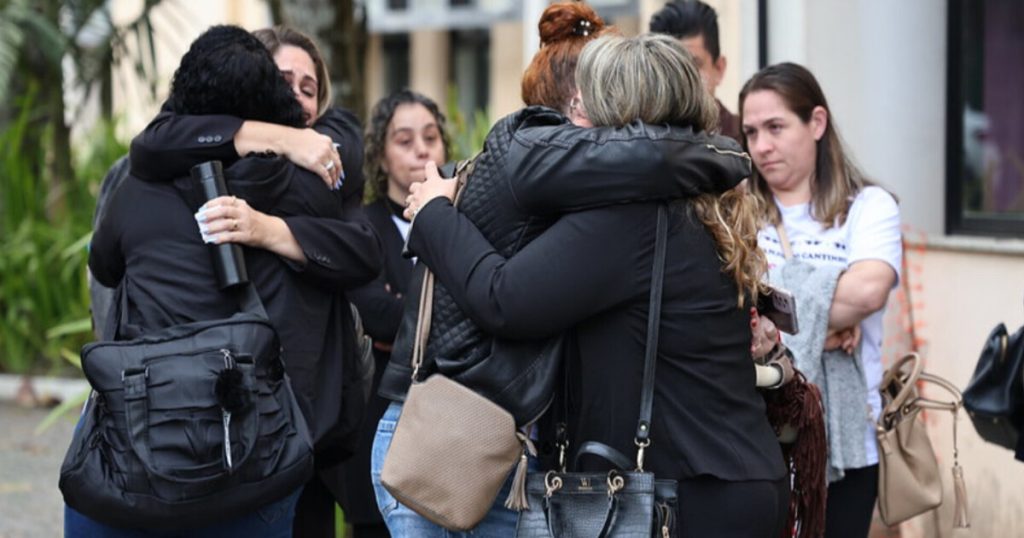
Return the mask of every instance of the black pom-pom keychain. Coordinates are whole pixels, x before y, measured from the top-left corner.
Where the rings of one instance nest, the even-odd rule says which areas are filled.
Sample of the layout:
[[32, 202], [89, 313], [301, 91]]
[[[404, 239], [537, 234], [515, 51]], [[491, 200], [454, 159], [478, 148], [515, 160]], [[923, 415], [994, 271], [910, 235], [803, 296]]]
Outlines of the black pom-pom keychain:
[[238, 413], [247, 408], [251, 403], [252, 396], [249, 390], [245, 386], [242, 372], [232, 366], [222, 369], [218, 374], [215, 386], [215, 394], [218, 402], [223, 409], [230, 413]]

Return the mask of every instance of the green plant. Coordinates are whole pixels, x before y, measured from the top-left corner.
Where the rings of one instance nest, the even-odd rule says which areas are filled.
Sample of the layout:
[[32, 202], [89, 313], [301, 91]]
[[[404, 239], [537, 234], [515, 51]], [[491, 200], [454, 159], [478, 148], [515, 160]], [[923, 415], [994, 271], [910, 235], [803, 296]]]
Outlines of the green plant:
[[64, 359], [89, 339], [88, 323], [89, 303], [86, 268], [95, 197], [101, 179], [112, 162], [127, 151], [127, 146], [116, 138], [112, 124], [105, 123], [84, 139], [90, 142], [72, 155], [76, 173], [61, 194], [68, 203], [66, 212], [60, 219], [48, 220], [47, 203], [50, 193], [40, 176], [38, 164], [47, 148], [32, 151], [25, 143], [25, 133], [30, 128], [33, 92], [23, 99], [22, 111], [0, 133], [0, 371], [31, 373], [69, 371]]
[[460, 160], [472, 157], [478, 153], [482, 148], [487, 135], [491, 127], [491, 122], [485, 110], [475, 110], [468, 120], [458, 105], [458, 93], [454, 86], [449, 86], [446, 105], [450, 143], [450, 160]]

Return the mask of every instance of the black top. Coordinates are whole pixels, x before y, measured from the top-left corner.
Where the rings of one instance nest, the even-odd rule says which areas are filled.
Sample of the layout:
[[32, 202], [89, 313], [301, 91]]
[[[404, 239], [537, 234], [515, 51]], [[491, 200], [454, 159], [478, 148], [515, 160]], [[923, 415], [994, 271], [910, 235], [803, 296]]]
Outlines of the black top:
[[[502, 256], [511, 257], [554, 222], [560, 213], [631, 201], [689, 197], [706, 192], [720, 193], [733, 187], [750, 174], [750, 160], [733, 141], [696, 132], [687, 127], [634, 123], [624, 126], [586, 129], [574, 126], [560, 113], [541, 107], [529, 107], [499, 120], [489, 133], [460, 198], [460, 211], [473, 222]], [[421, 375], [439, 371], [511, 410], [521, 424], [536, 417], [535, 409], [522, 406], [523, 402], [546, 402], [546, 388], [538, 383], [523, 383], [538, 353], [543, 353], [543, 342], [510, 345], [495, 338], [460, 311], [443, 282], [435, 282], [432, 310], [432, 322]], [[402, 401], [410, 383], [412, 342], [415, 331], [419, 287], [423, 272], [415, 272], [399, 332], [379, 390], [382, 396]]]
[[[384, 198], [365, 206], [364, 210], [368, 220], [380, 238], [382, 244], [384, 259], [384, 268], [374, 281], [367, 285], [351, 291], [349, 295], [352, 302], [358, 309], [362, 317], [366, 331], [377, 343], [390, 345], [394, 340], [402, 317], [403, 299], [407, 292], [407, 287], [413, 271], [413, 261], [402, 256], [405, 241], [392, 219], [397, 215], [399, 219], [406, 220], [401, 216], [404, 209], [388, 199]], [[379, 365], [378, 373], [382, 373], [386, 363]]]
[[402, 315], [402, 308], [413, 268], [413, 261], [402, 256], [404, 241], [392, 217], [401, 218], [403, 208], [385, 197], [365, 206], [367, 218], [381, 239], [384, 257], [384, 268], [376, 279], [368, 285], [351, 291], [348, 295], [359, 311], [366, 331], [374, 340], [375, 371], [373, 388], [360, 434], [356, 453], [341, 466], [346, 477], [338, 483], [337, 497], [344, 510], [346, 521], [357, 524], [377, 523], [383, 521], [375, 500], [370, 474], [372, 445], [378, 423], [390, 401], [376, 394], [390, 355], [390, 347], [398, 330]]
[[[656, 217], [654, 204], [630, 204], [568, 214], [508, 260], [495, 251], [475, 226], [444, 199], [436, 199], [421, 208], [411, 233], [409, 246], [451, 292], [457, 304], [484, 330], [500, 337], [543, 338], [574, 327], [579, 353], [580, 397], [570, 436], [575, 447], [587, 440], [602, 441], [627, 454], [635, 454], [633, 440], [639, 406]], [[750, 355], [749, 314], [736, 306], [736, 285], [722, 271], [713, 240], [682, 201], [673, 207], [667, 254], [655, 393], [651, 445], [647, 452], [647, 467], [661, 476], [679, 479], [705, 474], [727, 480], [778, 479], [786, 474], [778, 442], [766, 419], [763, 400], [755, 388], [755, 376]]]
[[[228, 316], [237, 309], [235, 301], [217, 289], [208, 248], [201, 239], [194, 216], [200, 201], [190, 199], [188, 169], [197, 162], [213, 159], [224, 161], [228, 190], [261, 212], [283, 218], [308, 259], [303, 265], [261, 249], [243, 247], [250, 276], [282, 341], [287, 372], [316, 444], [319, 465], [344, 454], [333, 444], [342, 442], [332, 430], [340, 415], [342, 353], [355, 353], [354, 327], [345, 291], [373, 280], [381, 270], [381, 245], [358, 207], [362, 186], [362, 173], [350, 172], [342, 191], [330, 191], [319, 177], [280, 158], [236, 156], [232, 139], [243, 121], [229, 116], [176, 116], [164, 110], [132, 143], [130, 175], [113, 195], [93, 237], [89, 265], [98, 282], [113, 287], [123, 282], [129, 297], [129, 330], [142, 332], [188, 322]], [[322, 118], [315, 128], [342, 143], [346, 169], [361, 161], [361, 143], [355, 118], [335, 110]]]

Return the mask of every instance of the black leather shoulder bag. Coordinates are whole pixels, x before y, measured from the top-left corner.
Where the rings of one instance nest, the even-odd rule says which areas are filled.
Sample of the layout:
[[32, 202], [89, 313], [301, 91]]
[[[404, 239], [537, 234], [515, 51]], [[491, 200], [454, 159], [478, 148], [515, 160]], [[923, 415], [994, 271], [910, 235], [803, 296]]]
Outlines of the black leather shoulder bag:
[[129, 340], [114, 341], [118, 325], [123, 325], [127, 311], [126, 285], [120, 285], [119, 314], [111, 316], [104, 340], [83, 347], [81, 365], [93, 391], [62, 465], [59, 485], [68, 506], [101, 523], [120, 527], [174, 530], [197, 527], [250, 513], [295, 491], [311, 477], [313, 469], [311, 438], [285, 372], [278, 337], [251, 282], [236, 290], [242, 311], [228, 318], [173, 326]]
[[675, 534], [675, 517], [677, 497], [676, 480], [656, 480], [653, 473], [644, 471], [644, 451], [650, 444], [651, 421], [667, 240], [667, 208], [663, 205], [658, 208], [658, 221], [652, 277], [640, 412], [635, 438], [637, 454], [634, 470], [626, 470], [633, 464], [615, 448], [593, 441], [582, 443], [576, 457], [587, 454], [603, 457], [618, 467], [606, 473], [552, 471], [529, 474], [526, 488], [528, 507], [520, 513], [517, 529], [517, 538], [558, 538], [636, 536], [671, 536]]
[[979, 357], [974, 373], [963, 395], [964, 404], [979, 435], [986, 441], [1017, 451], [1017, 458], [1024, 460], [1024, 441], [1021, 441], [1020, 430], [1024, 425], [1024, 325], [1010, 336], [1004, 324], [1000, 323], [989, 335]]

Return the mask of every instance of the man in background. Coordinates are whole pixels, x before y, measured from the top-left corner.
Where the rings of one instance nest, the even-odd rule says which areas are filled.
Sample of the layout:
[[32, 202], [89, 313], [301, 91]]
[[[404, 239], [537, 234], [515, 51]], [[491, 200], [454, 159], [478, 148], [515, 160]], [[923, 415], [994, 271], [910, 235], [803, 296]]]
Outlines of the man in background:
[[[708, 91], [713, 97], [718, 86], [721, 82], [727, 65], [726, 57], [721, 55], [716, 11], [710, 6], [698, 0], [672, 0], [652, 16], [649, 25], [650, 32], [669, 35], [679, 39], [681, 43], [692, 55], [703, 78]], [[733, 114], [716, 98], [719, 109], [719, 130], [721, 134], [740, 141], [739, 118]]]

